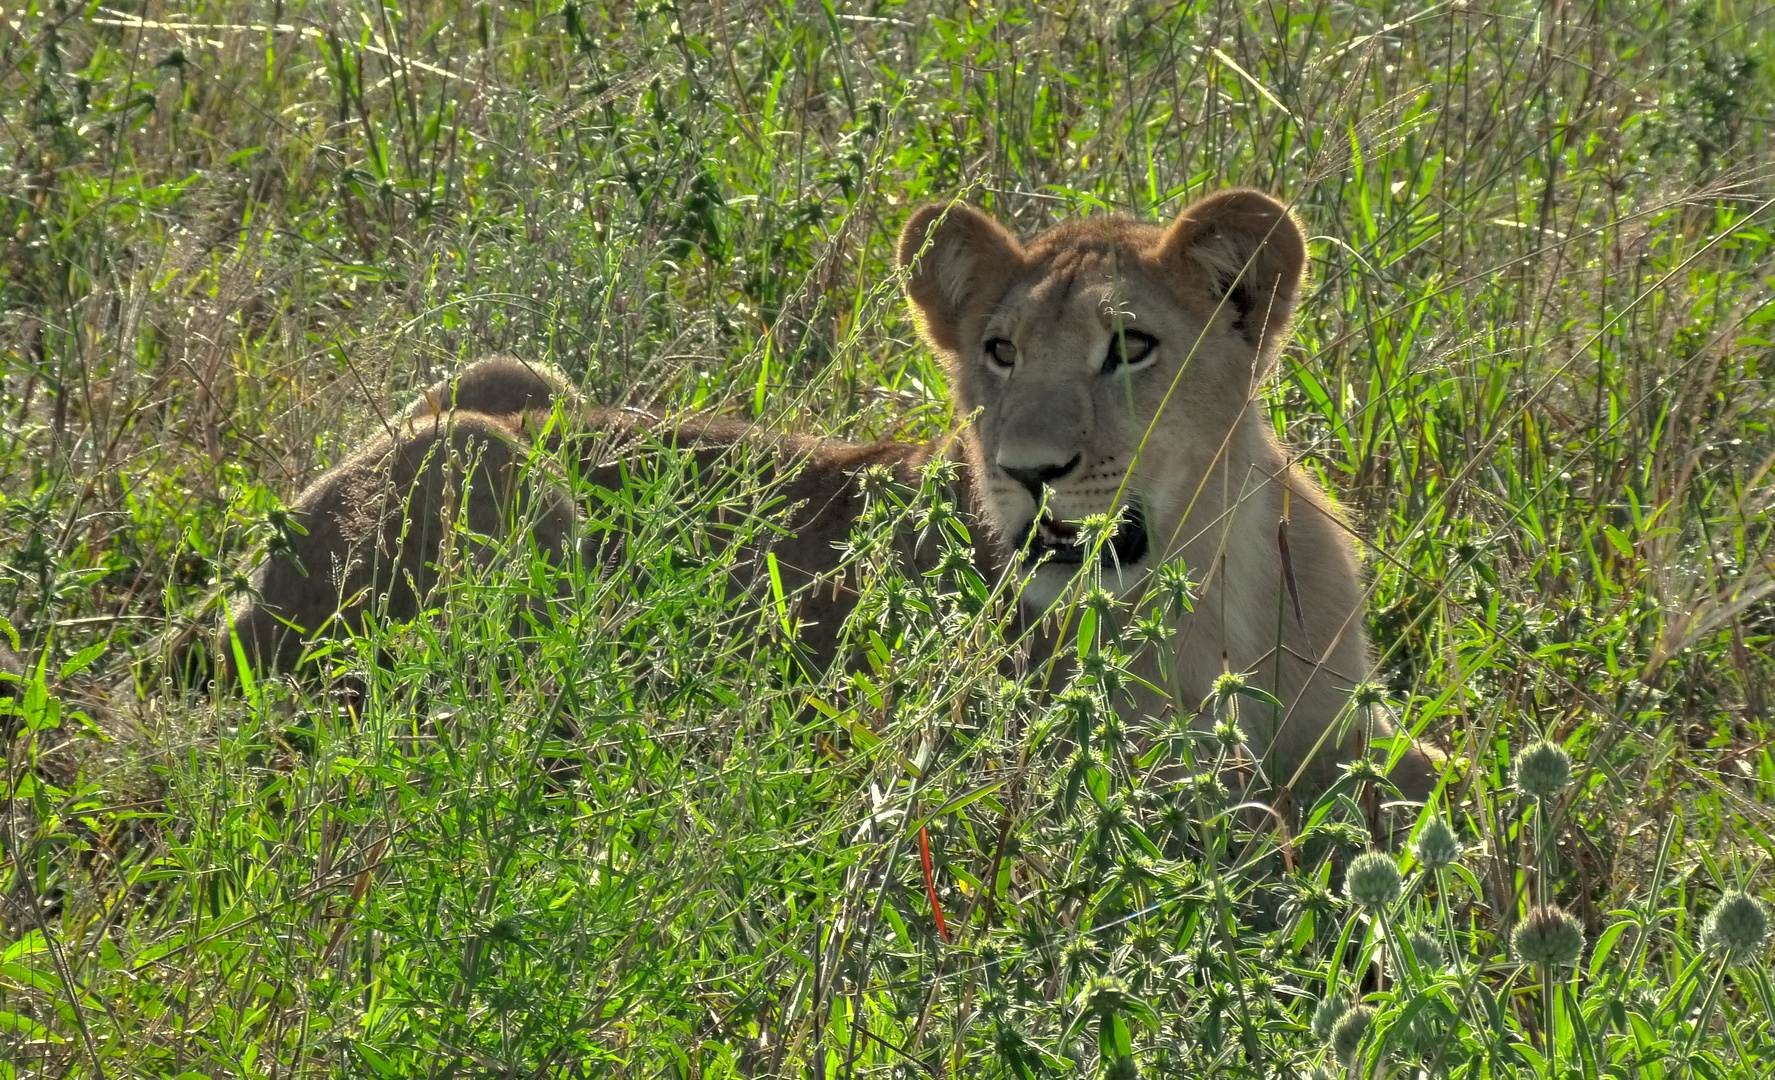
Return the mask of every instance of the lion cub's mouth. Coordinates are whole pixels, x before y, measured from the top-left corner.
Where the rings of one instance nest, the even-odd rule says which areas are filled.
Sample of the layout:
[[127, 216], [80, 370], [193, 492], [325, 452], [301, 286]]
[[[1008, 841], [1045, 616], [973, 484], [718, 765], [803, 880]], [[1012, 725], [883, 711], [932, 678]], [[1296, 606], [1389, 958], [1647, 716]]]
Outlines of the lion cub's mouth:
[[[1030, 524], [1024, 554], [1025, 561], [1032, 564], [1046, 557], [1052, 564], [1083, 564], [1087, 548], [1076, 525], [1056, 520], [1050, 515], [1045, 515]], [[1147, 552], [1148, 538], [1144, 514], [1138, 502], [1125, 507], [1116, 532], [1099, 552], [1099, 565], [1128, 567], [1139, 562]]]

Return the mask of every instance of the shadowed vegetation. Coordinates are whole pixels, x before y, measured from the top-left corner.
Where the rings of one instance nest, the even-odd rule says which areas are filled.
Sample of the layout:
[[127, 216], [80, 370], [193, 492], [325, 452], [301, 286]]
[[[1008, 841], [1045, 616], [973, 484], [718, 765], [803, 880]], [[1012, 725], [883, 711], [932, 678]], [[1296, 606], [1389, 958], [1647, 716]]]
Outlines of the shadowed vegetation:
[[[1770, 298], [1774, 9], [1757, 4], [1089, 5], [237, 2], [74, 7], [59, 0], [0, 11], [0, 612], [24, 673], [1, 677], [0, 1076], [1112, 1076], [1755, 1077], [1769, 1074], [1775, 1004], [1756, 896], [1768, 892], [1775, 365]], [[343, 679], [184, 689], [164, 661], [172, 637], [215, 618], [265, 548], [287, 541], [284, 504], [442, 374], [495, 350], [556, 364], [595, 402], [715, 412], [828, 435], [919, 438], [952, 430], [942, 372], [918, 341], [892, 269], [892, 238], [914, 202], [960, 194], [1027, 234], [1083, 212], [1160, 219], [1225, 184], [1257, 185], [1289, 201], [1312, 237], [1312, 280], [1266, 400], [1283, 438], [1350, 510], [1368, 550], [1376, 685], [1358, 700], [1448, 751], [1453, 765], [1407, 843], [1373, 829], [1381, 785], [1358, 769], [1285, 835], [1263, 814], [1229, 813], [1225, 740], [1115, 715], [1108, 703], [1144, 617], [1085, 590], [1065, 630], [1080, 675], [1056, 694], [1006, 677], [1003, 597], [960, 561], [908, 574], [887, 539], [906, 512], [960, 551], [970, 540], [938, 484], [880, 485], [857, 538], [859, 669], [806, 678], [792, 658], [787, 602], [731, 605], [705, 521], [749, 476], [712, 491], [669, 454], [618, 490], [576, 486], [586, 520], [640, 523], [613, 567], [463, 576], [428, 617], [371, 627], [322, 658]], [[1206, 706], [1233, 720], [1239, 686]]]

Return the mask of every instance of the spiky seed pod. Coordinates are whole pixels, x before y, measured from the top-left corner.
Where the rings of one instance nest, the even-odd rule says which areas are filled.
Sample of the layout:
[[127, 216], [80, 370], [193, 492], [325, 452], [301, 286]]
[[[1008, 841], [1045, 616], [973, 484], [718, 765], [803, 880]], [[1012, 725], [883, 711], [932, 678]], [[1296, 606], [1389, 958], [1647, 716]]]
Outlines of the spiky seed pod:
[[894, 474], [888, 466], [880, 464], [871, 464], [863, 468], [857, 475], [858, 483], [867, 498], [879, 498], [888, 493], [895, 485]]
[[1756, 956], [1762, 949], [1768, 935], [1769, 927], [1767, 908], [1760, 900], [1742, 892], [1735, 891], [1726, 894], [1711, 911], [1704, 925], [1703, 942], [1709, 948], [1724, 953], [1729, 963], [1741, 963]]
[[1086, 1010], [1099, 1017], [1109, 1017], [1125, 1010], [1132, 997], [1125, 983], [1112, 976], [1098, 976], [1091, 979], [1081, 997]]
[[1099, 807], [1094, 830], [1102, 837], [1118, 832], [1129, 825], [1132, 819], [1125, 798], [1118, 794], [1110, 797]]
[[1458, 862], [1462, 854], [1462, 847], [1451, 827], [1441, 817], [1433, 818], [1421, 828], [1413, 846], [1414, 853], [1424, 867], [1433, 871], [1443, 869]]
[[1097, 586], [1086, 590], [1080, 598], [1081, 605], [1093, 611], [1103, 618], [1112, 617], [1121, 605], [1114, 593]]
[[1367, 1006], [1358, 1006], [1345, 1012], [1332, 1027], [1329, 1041], [1334, 1054], [1339, 1060], [1347, 1062], [1354, 1058], [1367, 1034], [1374, 1016], [1374, 1010]]
[[973, 568], [973, 555], [967, 549], [955, 544], [949, 544], [944, 547], [933, 573], [937, 575], [953, 575]]
[[1157, 615], [1138, 619], [1134, 622], [1131, 635], [1137, 644], [1159, 646], [1175, 635], [1175, 630], [1169, 626]]
[[1169, 614], [1181, 614], [1193, 610], [1195, 583], [1190, 580], [1185, 564], [1180, 558], [1160, 565], [1154, 576], [1154, 587], [1150, 593], [1162, 599]]
[[1374, 911], [1386, 908], [1399, 898], [1402, 886], [1402, 878], [1396, 862], [1391, 856], [1380, 852], [1368, 852], [1354, 859], [1346, 872], [1345, 891], [1348, 898], [1363, 908]]
[[1054, 696], [1053, 701], [1054, 708], [1065, 716], [1072, 727], [1085, 730], [1094, 725], [1099, 713], [1097, 698], [1084, 688], [1071, 687]]
[[1159, 819], [1173, 837], [1180, 841], [1188, 837], [1193, 829], [1194, 819], [1187, 807], [1179, 804], [1169, 804], [1159, 813]]
[[1163, 956], [1167, 950], [1167, 937], [1156, 929], [1149, 927], [1137, 931], [1130, 936], [1129, 943], [1134, 953], [1150, 960]]
[[1132, 1057], [1118, 1056], [1108, 1059], [1104, 1064], [1102, 1075], [1104, 1080], [1137, 1080], [1140, 1074], [1138, 1065]]
[[1577, 963], [1585, 943], [1583, 928], [1576, 918], [1556, 906], [1541, 906], [1530, 911], [1525, 919], [1513, 931], [1511, 939], [1513, 950], [1522, 961], [1549, 967], [1564, 967]]
[[1214, 697], [1223, 699], [1234, 696], [1247, 687], [1247, 681], [1242, 673], [1226, 672], [1217, 677], [1211, 692]]
[[1385, 776], [1378, 763], [1368, 757], [1359, 757], [1351, 760], [1344, 767], [1345, 776], [1358, 782], [1376, 783], [1384, 780]]
[[1542, 741], [1525, 748], [1518, 754], [1515, 765], [1515, 786], [1527, 794], [1544, 801], [1554, 799], [1568, 786], [1571, 776], [1571, 758], [1563, 748], [1550, 742]]
[[1440, 969], [1444, 959], [1440, 945], [1432, 935], [1421, 931], [1411, 931], [1406, 934], [1407, 942], [1420, 967], [1430, 970]]
[[1225, 804], [1228, 798], [1228, 791], [1219, 774], [1212, 772], [1202, 772], [1185, 779], [1180, 786], [1180, 791], [1201, 802], [1205, 807], [1218, 808]]
[[[921, 466], [920, 473], [921, 486], [929, 490], [939, 490], [955, 484], [960, 468], [960, 463], [940, 454], [930, 458]], [[871, 466], [885, 470], [886, 466]], [[891, 469], [888, 476], [892, 476]]]
[[1096, 951], [1088, 939], [1081, 937], [1070, 940], [1062, 949], [1062, 958], [1069, 967], [1077, 968], [1094, 962], [1096, 958]]
[[1340, 998], [1327, 998], [1319, 1003], [1314, 1010], [1309, 1024], [1310, 1030], [1314, 1037], [1322, 1041], [1328, 1041], [1335, 1025], [1349, 1009], [1348, 1003]]

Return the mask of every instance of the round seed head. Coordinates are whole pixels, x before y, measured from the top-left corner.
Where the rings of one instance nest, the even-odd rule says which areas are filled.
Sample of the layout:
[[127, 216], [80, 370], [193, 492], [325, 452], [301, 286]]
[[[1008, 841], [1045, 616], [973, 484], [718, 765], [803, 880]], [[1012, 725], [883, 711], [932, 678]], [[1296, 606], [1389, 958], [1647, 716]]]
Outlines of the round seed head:
[[1194, 798], [1203, 799], [1208, 805], [1217, 807], [1225, 802], [1229, 793], [1217, 772], [1201, 772], [1185, 780], [1181, 790]]
[[1346, 873], [1345, 890], [1349, 899], [1366, 909], [1377, 910], [1391, 905], [1400, 896], [1402, 880], [1397, 864], [1391, 856], [1378, 852], [1368, 852], [1354, 859]]
[[1548, 967], [1565, 967], [1576, 963], [1582, 952], [1585, 942], [1583, 929], [1577, 919], [1556, 906], [1542, 906], [1531, 910], [1523, 921], [1513, 930], [1511, 943], [1520, 960]]
[[1367, 1006], [1358, 1006], [1347, 1011], [1332, 1027], [1330, 1038], [1331, 1047], [1336, 1057], [1346, 1062], [1354, 1058], [1368, 1032], [1374, 1016], [1374, 1010]]
[[1421, 931], [1412, 931], [1407, 933], [1406, 938], [1410, 948], [1420, 967], [1431, 970], [1439, 969], [1443, 963], [1443, 954], [1439, 944], [1433, 936]]
[[1095, 959], [1095, 951], [1088, 940], [1081, 937], [1068, 942], [1062, 949], [1062, 957], [1063, 961], [1069, 969], [1081, 968]]
[[1440, 870], [1458, 862], [1462, 853], [1462, 848], [1452, 828], [1441, 817], [1433, 818], [1420, 829], [1414, 845], [1414, 852], [1419, 861], [1429, 870]]
[[1349, 1006], [1346, 1001], [1336, 997], [1323, 1000], [1316, 1007], [1312, 1015], [1309, 1027], [1315, 1038], [1324, 1041], [1330, 1040], [1332, 1029], [1348, 1010]]
[[1729, 962], [1738, 963], [1755, 957], [1761, 950], [1767, 938], [1769, 928], [1767, 909], [1760, 899], [1735, 891], [1724, 895], [1709, 915], [1704, 926], [1703, 941], [1708, 947], [1725, 954]]
[[1518, 755], [1515, 766], [1515, 783], [1518, 789], [1538, 799], [1550, 800], [1558, 796], [1569, 784], [1571, 772], [1571, 758], [1564, 748], [1543, 740], [1524, 749]]
[[1384, 781], [1385, 775], [1377, 762], [1365, 757], [1354, 758], [1343, 767], [1345, 776], [1359, 782], [1368, 782], [1372, 783]]
[[1213, 686], [1212, 694], [1218, 698], [1224, 699], [1236, 695], [1246, 687], [1247, 683], [1245, 677], [1238, 673], [1226, 672], [1217, 677]]
[[1132, 1057], [1118, 1055], [1106, 1061], [1104, 1065], [1102, 1074], [1103, 1080], [1137, 1080], [1140, 1074], [1138, 1066]]
[[1120, 980], [1110, 976], [1099, 976], [1092, 979], [1081, 996], [1087, 1009], [1100, 1017], [1109, 1017], [1123, 1011], [1131, 999], [1128, 987]]
[[1153, 593], [1161, 598], [1172, 613], [1179, 613], [1192, 611], [1195, 584], [1189, 579], [1187, 569], [1180, 558], [1160, 566], [1154, 576], [1156, 588]]
[[1074, 725], [1092, 725], [1098, 716], [1097, 700], [1088, 690], [1074, 687], [1057, 694], [1054, 699], [1054, 704], [1057, 709], [1063, 712]]
[[[1081, 598], [1081, 604], [1101, 615], [1111, 614], [1119, 607], [1115, 595], [1098, 586], [1088, 589]], [[1105, 516], [1104, 521], [1110, 524], [1109, 519]]]

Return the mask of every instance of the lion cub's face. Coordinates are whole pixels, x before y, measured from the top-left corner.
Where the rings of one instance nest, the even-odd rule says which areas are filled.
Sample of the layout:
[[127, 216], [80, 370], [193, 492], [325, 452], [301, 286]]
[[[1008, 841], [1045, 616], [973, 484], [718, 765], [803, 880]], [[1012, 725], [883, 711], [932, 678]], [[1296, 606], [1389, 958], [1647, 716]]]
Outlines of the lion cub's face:
[[1078, 527], [1090, 515], [1109, 514], [1120, 522], [1097, 553], [1105, 585], [1123, 593], [1137, 587], [1152, 568], [1208, 524], [1203, 484], [1215, 465], [1237, 458], [1240, 421], [1258, 421], [1251, 398], [1289, 324], [1300, 285], [1306, 251], [1301, 231], [1283, 206], [1256, 191], [1233, 190], [1197, 202], [1166, 228], [1114, 218], [1065, 223], [1025, 245], [984, 214], [961, 204], [932, 204], [917, 211], [902, 232], [899, 255], [924, 335], [947, 361], [959, 416], [979, 412], [969, 440], [989, 516], [1010, 545], [1024, 545], [1017, 564], [1030, 577], [1023, 596], [1038, 607], [1050, 604], [1090, 555]]

